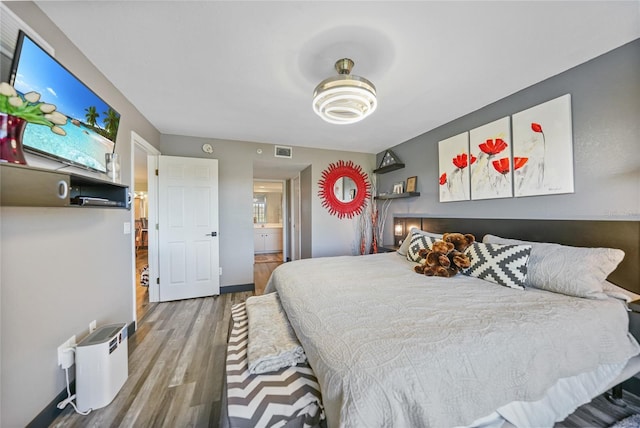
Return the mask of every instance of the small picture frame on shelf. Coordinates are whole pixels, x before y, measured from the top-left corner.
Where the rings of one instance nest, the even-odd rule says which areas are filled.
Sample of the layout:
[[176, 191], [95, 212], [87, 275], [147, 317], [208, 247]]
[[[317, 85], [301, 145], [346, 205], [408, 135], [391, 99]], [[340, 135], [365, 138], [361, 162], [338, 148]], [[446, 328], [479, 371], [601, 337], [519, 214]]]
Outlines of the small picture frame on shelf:
[[393, 191], [394, 194], [400, 194], [404, 193], [404, 182], [399, 182], [394, 184]]
[[416, 192], [417, 176], [411, 176], [413, 177], [409, 177], [406, 182], [406, 192]]

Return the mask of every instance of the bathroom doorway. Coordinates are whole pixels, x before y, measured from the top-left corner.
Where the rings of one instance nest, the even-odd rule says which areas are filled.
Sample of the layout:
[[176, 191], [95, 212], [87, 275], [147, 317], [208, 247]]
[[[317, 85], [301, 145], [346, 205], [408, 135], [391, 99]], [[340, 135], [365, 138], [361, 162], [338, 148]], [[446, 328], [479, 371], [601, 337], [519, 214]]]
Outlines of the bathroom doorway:
[[254, 179], [253, 202], [254, 248], [254, 277], [255, 291], [257, 295], [261, 294], [272, 271], [278, 266], [283, 263], [285, 250], [286, 229], [282, 227], [286, 222], [286, 212], [285, 181], [280, 180]]

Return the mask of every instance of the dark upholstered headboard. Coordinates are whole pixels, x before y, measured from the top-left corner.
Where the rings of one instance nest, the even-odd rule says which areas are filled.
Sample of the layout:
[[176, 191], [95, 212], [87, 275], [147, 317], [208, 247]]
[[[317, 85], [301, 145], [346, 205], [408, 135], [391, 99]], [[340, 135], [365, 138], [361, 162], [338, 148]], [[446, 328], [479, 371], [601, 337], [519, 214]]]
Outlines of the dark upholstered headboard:
[[571, 246], [619, 248], [625, 252], [625, 257], [616, 270], [609, 276], [608, 280], [628, 290], [640, 294], [640, 221], [563, 220], [492, 219], [435, 218], [415, 217], [394, 217], [394, 244], [399, 246], [399, 241], [403, 239], [412, 227], [436, 233], [452, 232], [471, 233], [480, 242], [485, 234], [491, 234], [503, 237], [540, 242], [552, 242]]

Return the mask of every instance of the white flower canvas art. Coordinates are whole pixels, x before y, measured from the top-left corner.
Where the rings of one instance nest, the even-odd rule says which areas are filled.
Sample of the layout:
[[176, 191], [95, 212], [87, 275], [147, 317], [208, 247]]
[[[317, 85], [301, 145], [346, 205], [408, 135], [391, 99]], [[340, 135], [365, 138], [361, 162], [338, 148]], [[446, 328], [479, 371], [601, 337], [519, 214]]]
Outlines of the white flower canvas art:
[[514, 171], [514, 193], [516, 197], [568, 193], [574, 193], [572, 120], [571, 113], [571, 94], [567, 94], [518, 113], [512, 116], [513, 134], [513, 152], [514, 160], [519, 159], [522, 165]]
[[466, 132], [438, 142], [439, 154], [439, 190], [440, 202], [461, 201], [470, 199], [470, 178], [468, 165], [470, 161], [469, 154], [469, 133]]
[[510, 124], [510, 117], [505, 117], [474, 129], [470, 131], [470, 155], [472, 160], [471, 167], [471, 199], [476, 200], [512, 197], [512, 170]]

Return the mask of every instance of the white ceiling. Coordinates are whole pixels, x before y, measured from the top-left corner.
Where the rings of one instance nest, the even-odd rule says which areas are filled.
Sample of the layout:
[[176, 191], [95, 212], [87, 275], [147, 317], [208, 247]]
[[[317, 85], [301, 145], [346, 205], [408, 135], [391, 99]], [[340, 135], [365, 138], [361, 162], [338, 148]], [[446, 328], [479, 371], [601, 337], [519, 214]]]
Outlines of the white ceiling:
[[[414, 137], [640, 37], [640, 1], [625, 1], [415, 2], [243, 1], [38, 1], [38, 5], [80, 49], [161, 133], [376, 153]], [[370, 79], [378, 89], [379, 107], [371, 117], [354, 125], [333, 125], [323, 122], [310, 108], [313, 89], [323, 79], [335, 74], [333, 66], [337, 59], [348, 56], [356, 62], [353, 73]]]

